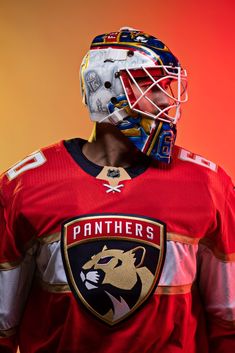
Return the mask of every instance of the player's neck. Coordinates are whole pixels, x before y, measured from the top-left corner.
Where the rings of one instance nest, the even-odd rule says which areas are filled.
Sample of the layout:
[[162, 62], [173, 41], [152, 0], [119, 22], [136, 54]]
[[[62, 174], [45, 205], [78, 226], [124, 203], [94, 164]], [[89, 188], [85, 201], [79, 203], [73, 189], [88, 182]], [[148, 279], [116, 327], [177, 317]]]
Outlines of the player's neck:
[[83, 153], [87, 159], [98, 165], [102, 166], [125, 167], [123, 168], [129, 167], [135, 165], [137, 161], [140, 157], [140, 153], [127, 137], [114, 126], [110, 124], [106, 123], [97, 124], [96, 133], [96, 140], [90, 143], [88, 141], [83, 147]]

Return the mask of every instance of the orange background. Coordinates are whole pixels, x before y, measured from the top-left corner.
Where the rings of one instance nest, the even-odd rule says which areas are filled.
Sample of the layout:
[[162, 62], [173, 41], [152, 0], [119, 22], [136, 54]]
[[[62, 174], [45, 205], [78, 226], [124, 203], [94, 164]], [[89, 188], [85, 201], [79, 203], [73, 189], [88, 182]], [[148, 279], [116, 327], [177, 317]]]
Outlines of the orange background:
[[1, 128], [0, 151], [0, 171], [4, 170], [17, 161], [40, 147], [62, 139], [78, 136], [88, 137], [91, 129], [88, 114], [81, 101], [78, 74], [80, 62], [94, 36], [106, 32], [118, 30], [121, 26], [129, 26], [143, 30], [158, 37], [166, 43], [188, 71], [189, 79], [189, 102], [184, 105], [182, 118], [178, 125], [177, 143], [222, 165], [231, 176], [235, 179], [235, 166], [233, 162], [235, 117], [235, 70], [234, 66], [235, 54], [235, 33], [234, 29], [235, 5], [233, 0], [216, 1], [212, 0], [164, 0], [126, 1], [102, 0], [98, 1], [84, 0], [85, 2], [68, 0], [0, 0], [0, 41], [1, 45], [0, 66], [1, 83], [0, 88], [0, 110]]

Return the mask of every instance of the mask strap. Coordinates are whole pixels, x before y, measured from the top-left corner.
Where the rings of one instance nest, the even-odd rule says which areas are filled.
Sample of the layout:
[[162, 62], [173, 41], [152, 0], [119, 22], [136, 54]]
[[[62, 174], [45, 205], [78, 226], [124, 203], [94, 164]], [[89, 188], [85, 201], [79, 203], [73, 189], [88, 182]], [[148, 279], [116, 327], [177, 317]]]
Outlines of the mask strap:
[[128, 116], [129, 116], [126, 110], [126, 107], [123, 108], [114, 110], [115, 111], [108, 115], [106, 117], [99, 121], [99, 123], [104, 122], [109, 122], [115, 125], [116, 125], [120, 122], [125, 118]]
[[88, 140], [89, 143], [93, 143], [91, 142], [96, 141], [96, 122], [94, 122], [93, 128], [90, 136]]

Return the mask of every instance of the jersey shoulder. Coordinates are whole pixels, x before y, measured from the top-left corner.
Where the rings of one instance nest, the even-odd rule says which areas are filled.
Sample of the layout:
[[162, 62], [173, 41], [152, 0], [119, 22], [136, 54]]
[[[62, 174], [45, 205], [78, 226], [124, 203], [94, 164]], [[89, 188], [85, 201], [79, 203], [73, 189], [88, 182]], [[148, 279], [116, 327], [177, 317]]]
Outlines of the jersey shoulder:
[[56, 166], [61, 158], [63, 158], [62, 150], [63, 152], [63, 141], [59, 141], [57, 142], [43, 147], [31, 153], [13, 165], [5, 171], [0, 175], [0, 191], [1, 195], [15, 193], [13, 192], [23, 184], [27, 185], [27, 183], [36, 183], [41, 181], [42, 179], [55, 170]]
[[193, 152], [183, 147], [179, 146], [175, 146], [173, 154], [172, 167], [177, 169], [183, 174], [188, 177], [194, 179], [207, 183], [208, 187], [218, 188], [221, 190], [225, 188], [230, 184], [232, 184], [232, 181], [230, 177], [223, 168], [207, 158], [199, 154]]

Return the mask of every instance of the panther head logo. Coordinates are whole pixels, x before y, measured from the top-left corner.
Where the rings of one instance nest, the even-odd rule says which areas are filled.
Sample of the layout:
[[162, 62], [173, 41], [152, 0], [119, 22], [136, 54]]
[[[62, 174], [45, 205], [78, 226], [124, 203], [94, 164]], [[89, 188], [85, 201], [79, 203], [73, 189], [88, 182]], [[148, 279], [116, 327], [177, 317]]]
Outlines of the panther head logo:
[[118, 320], [128, 314], [133, 307], [138, 305], [148, 293], [154, 281], [154, 276], [149, 269], [145, 266], [143, 264], [146, 253], [146, 249], [142, 246], [138, 246], [130, 250], [126, 251], [119, 249], [108, 249], [106, 244], [101, 251], [94, 255], [83, 265], [80, 273], [80, 277], [85, 286], [88, 291], [97, 290], [109, 298], [110, 308], [103, 316], [103, 318], [111, 322]]
[[129, 214], [105, 214], [93, 214], [74, 217], [65, 221], [62, 226], [61, 252], [65, 271], [69, 286], [81, 310], [85, 309], [97, 318], [111, 326], [118, 324], [131, 316], [145, 306], [157, 287], [165, 260], [166, 248], [166, 225], [162, 222], [152, 218]]

